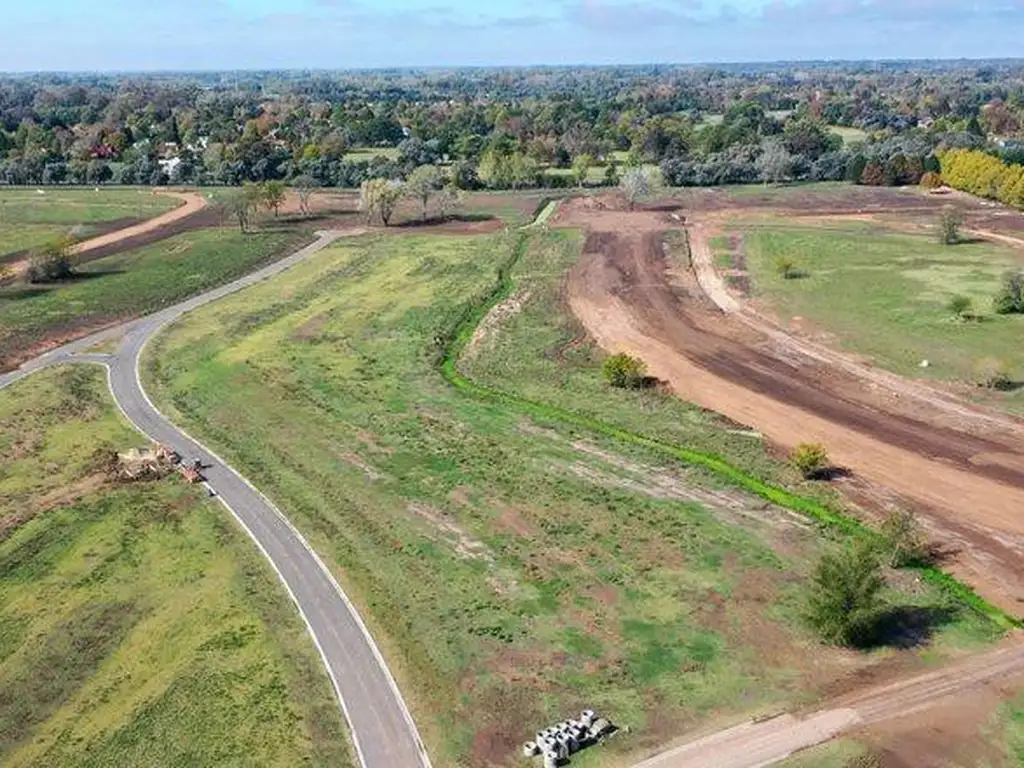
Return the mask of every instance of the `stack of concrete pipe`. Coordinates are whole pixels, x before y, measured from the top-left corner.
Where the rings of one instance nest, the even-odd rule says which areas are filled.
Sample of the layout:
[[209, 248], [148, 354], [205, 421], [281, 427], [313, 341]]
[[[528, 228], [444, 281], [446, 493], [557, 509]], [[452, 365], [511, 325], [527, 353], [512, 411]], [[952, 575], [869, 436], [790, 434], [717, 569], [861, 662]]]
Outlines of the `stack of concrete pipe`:
[[602, 736], [612, 726], [607, 720], [597, 717], [593, 710], [584, 710], [578, 719], [565, 720], [536, 734], [535, 740], [524, 743], [523, 754], [527, 757], [542, 756], [545, 768], [554, 768], [566, 760], [573, 754]]

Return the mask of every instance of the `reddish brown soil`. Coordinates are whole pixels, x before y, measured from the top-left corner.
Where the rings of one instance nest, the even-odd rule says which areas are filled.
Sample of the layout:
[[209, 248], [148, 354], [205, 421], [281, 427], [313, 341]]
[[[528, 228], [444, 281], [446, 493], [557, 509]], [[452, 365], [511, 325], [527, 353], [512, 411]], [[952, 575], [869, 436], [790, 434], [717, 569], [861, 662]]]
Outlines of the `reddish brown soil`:
[[[988, 435], [955, 429], [919, 410], [909, 415], [897, 400], [890, 402], [867, 393], [864, 382], [848, 372], [830, 368], [790, 350], [784, 354], [762, 333], [711, 306], [689, 271], [677, 268], [665, 255], [662, 234], [680, 223], [668, 206], [628, 212], [614, 198], [587, 198], [564, 205], [557, 224], [584, 228], [588, 233], [582, 259], [571, 275], [568, 295], [574, 312], [597, 342], [608, 351], [627, 351], [643, 358], [654, 375], [668, 382], [681, 397], [761, 431], [772, 442], [784, 448], [809, 440], [826, 444], [833, 459], [883, 496], [887, 492], [909, 501], [927, 515], [926, 524], [958, 550], [954, 566], [985, 594], [1011, 611], [1019, 612], [1024, 592], [1024, 439], [1012, 430]], [[863, 191], [853, 187], [852, 201], [829, 197], [825, 204], [836, 211], [867, 205]], [[913, 209], [931, 199], [910, 195], [883, 201], [891, 208]]]

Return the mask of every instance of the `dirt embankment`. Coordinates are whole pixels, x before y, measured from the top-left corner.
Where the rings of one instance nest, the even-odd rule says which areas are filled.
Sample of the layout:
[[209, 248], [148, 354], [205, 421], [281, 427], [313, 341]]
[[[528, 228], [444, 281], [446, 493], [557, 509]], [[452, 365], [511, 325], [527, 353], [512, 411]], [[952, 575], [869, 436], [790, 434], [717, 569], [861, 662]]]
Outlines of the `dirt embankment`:
[[847, 485], [861, 501], [905, 503], [922, 511], [926, 523], [950, 550], [961, 550], [954, 568], [995, 602], [1018, 614], [1024, 595], [1024, 441], [1016, 428], [979, 430], [970, 420], [958, 421], [927, 407], [907, 408], [900, 397], [879, 397], [880, 382], [861, 379], [856, 370], [839, 368], [796, 347], [787, 347], [761, 330], [722, 312], [704, 294], [691, 271], [680, 267], [666, 255], [662, 233], [680, 225], [679, 216], [665, 210], [625, 211], [611, 199], [578, 200], [564, 208], [558, 224], [585, 228], [588, 234], [582, 259], [571, 275], [568, 294], [571, 307], [591, 335], [608, 351], [626, 351], [644, 358], [653, 374], [669, 383], [678, 396], [755, 428], [783, 449], [805, 441], [825, 443], [833, 459], [856, 475]]

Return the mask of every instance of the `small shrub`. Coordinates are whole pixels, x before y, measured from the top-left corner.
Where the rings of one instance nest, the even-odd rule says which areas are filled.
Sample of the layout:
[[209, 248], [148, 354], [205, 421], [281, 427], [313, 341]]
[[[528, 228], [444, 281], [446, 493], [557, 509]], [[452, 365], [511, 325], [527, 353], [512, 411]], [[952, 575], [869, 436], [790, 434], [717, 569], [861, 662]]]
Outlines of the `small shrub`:
[[1004, 363], [996, 358], [984, 358], [975, 363], [975, 381], [977, 385], [987, 389], [1000, 390], [1009, 390], [1012, 386], [1012, 380]]
[[779, 255], [775, 261], [775, 267], [778, 274], [784, 279], [794, 279], [805, 274], [798, 267], [796, 263], [791, 257], [784, 255]]
[[71, 250], [75, 242], [72, 237], [62, 237], [50, 241], [40, 247], [32, 257], [26, 275], [29, 283], [45, 283], [68, 279], [74, 275], [74, 264]]
[[929, 555], [929, 547], [927, 537], [916, 517], [911, 511], [898, 510], [891, 513], [882, 523], [881, 530], [884, 554], [891, 568], [901, 568], [912, 564], [927, 562]]
[[948, 308], [955, 318], [959, 320], [965, 319], [971, 312], [973, 304], [971, 299], [967, 296], [958, 294], [952, 297], [948, 304]]
[[826, 449], [820, 444], [800, 443], [793, 451], [790, 457], [791, 462], [803, 475], [807, 479], [813, 479], [820, 476], [829, 465], [829, 461]]
[[927, 172], [921, 177], [920, 185], [924, 188], [930, 190], [938, 189], [943, 185], [943, 181], [941, 175], [935, 172]]
[[1018, 270], [1007, 272], [1004, 276], [1002, 286], [994, 301], [994, 311], [999, 314], [1017, 314], [1024, 313], [1024, 270]]
[[960, 238], [960, 229], [963, 223], [963, 216], [960, 210], [952, 206], [945, 206], [940, 216], [938, 230], [940, 243], [946, 245], [953, 245], [958, 243]]
[[620, 388], [641, 388], [646, 380], [646, 366], [643, 361], [624, 353], [619, 353], [609, 357], [604, 361], [603, 370], [605, 377], [612, 386]]

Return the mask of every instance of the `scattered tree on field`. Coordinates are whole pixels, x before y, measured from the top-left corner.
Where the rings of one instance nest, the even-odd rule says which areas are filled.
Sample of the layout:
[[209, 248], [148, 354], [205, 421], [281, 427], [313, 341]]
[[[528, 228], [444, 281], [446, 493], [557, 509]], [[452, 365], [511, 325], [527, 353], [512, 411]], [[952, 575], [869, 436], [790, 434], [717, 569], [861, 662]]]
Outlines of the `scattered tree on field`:
[[884, 554], [890, 567], [899, 568], [926, 561], [929, 556], [929, 547], [927, 537], [917, 518], [912, 512], [904, 510], [895, 510], [885, 518], [881, 527]]
[[963, 223], [963, 216], [961, 211], [957, 208], [953, 206], [945, 206], [940, 214], [938, 231], [940, 243], [944, 245], [953, 245], [959, 243], [959, 237], [960, 229]]
[[439, 214], [442, 220], [446, 220], [453, 209], [461, 202], [462, 196], [462, 191], [451, 183], [444, 186], [437, 195], [437, 199]]
[[284, 183], [280, 181], [266, 181], [261, 185], [262, 201], [267, 208], [273, 212], [275, 218], [279, 216], [279, 211], [285, 200], [286, 192], [286, 188]]
[[434, 165], [423, 165], [416, 168], [409, 176], [405, 185], [408, 195], [421, 203], [422, 209], [421, 218], [425, 221], [428, 215], [430, 198], [434, 193], [442, 188], [444, 184], [444, 177], [441, 169]]
[[624, 353], [619, 353], [609, 357], [604, 361], [603, 370], [605, 377], [613, 387], [637, 389], [643, 386], [646, 376], [646, 366], [643, 361]]
[[316, 186], [316, 181], [310, 176], [306, 175], [302, 175], [295, 178], [292, 182], [297, 195], [301, 214], [305, 217], [311, 216], [311, 198]]
[[823, 555], [812, 573], [807, 609], [807, 619], [826, 642], [842, 645], [859, 645], [870, 639], [870, 634], [883, 603], [881, 593], [885, 585], [875, 547], [863, 541], [856, 541], [851, 545]]
[[1024, 313], [1024, 270], [1017, 269], [1008, 272], [1004, 275], [1002, 285], [994, 301], [994, 309], [999, 314], [1019, 314]]
[[970, 297], [959, 294], [952, 297], [948, 304], [948, 309], [957, 320], [964, 320], [971, 312], [973, 304]]
[[39, 247], [32, 257], [26, 275], [29, 282], [34, 283], [40, 283], [53, 282], [70, 278], [74, 275], [74, 264], [72, 252], [75, 241], [71, 236], [63, 236], [51, 240]]
[[756, 162], [758, 171], [764, 184], [772, 183], [777, 184], [785, 182], [792, 176], [793, 158], [782, 142], [776, 138], [765, 139], [762, 145], [762, 151]]
[[634, 209], [636, 203], [652, 195], [656, 184], [653, 170], [642, 167], [629, 167], [621, 174], [620, 187], [625, 197], [630, 210]]
[[255, 208], [251, 195], [244, 188], [228, 190], [223, 199], [224, 210], [238, 221], [241, 232], [246, 233], [249, 229]]
[[992, 357], [980, 359], [975, 364], [975, 380], [978, 386], [995, 390], [1006, 390], [1012, 387], [1012, 380], [1006, 365], [999, 359]]
[[806, 479], [814, 479], [820, 476], [829, 466], [829, 460], [826, 449], [821, 444], [813, 443], [801, 443], [791, 452], [790, 460], [794, 467], [798, 469]]
[[404, 185], [400, 182], [388, 179], [374, 178], [363, 182], [360, 189], [360, 210], [365, 213], [369, 221], [379, 219], [385, 227], [388, 226], [397, 204], [404, 194]]
[[611, 186], [618, 186], [620, 182], [620, 178], [617, 163], [613, 160], [608, 163], [608, 164], [605, 170], [604, 179], [606, 185]]
[[592, 155], [584, 153], [577, 156], [574, 160], [572, 166], [573, 176], [578, 187], [582, 188], [586, 182], [590, 170], [594, 163], [594, 159]]

